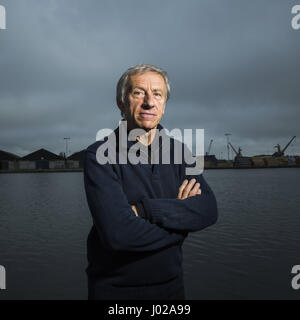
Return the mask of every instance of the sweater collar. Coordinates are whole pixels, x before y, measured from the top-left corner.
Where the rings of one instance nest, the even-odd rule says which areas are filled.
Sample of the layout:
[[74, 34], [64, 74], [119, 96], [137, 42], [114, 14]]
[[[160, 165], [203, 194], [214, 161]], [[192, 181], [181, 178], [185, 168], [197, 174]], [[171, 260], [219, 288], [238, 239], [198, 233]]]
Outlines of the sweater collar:
[[[132, 146], [136, 144], [140, 144], [142, 147], [146, 147], [146, 148], [150, 146], [153, 147], [153, 141], [157, 138], [157, 134], [162, 132], [160, 131], [163, 130], [162, 133], [163, 135], [166, 134], [163, 126], [160, 124], [157, 125], [157, 130], [154, 139], [150, 145], [148, 146], [143, 145], [142, 143], [137, 140], [133, 141], [128, 139], [129, 131], [127, 131], [127, 136], [124, 131], [124, 134], [127, 138], [127, 144], [124, 142], [123, 145], [121, 141], [121, 147], [119, 143], [120, 142], [119, 139], [120, 130], [126, 131], [124, 129], [124, 128], [125, 127], [121, 128], [123, 119], [121, 120], [118, 127], [117, 127], [115, 131], [116, 135], [116, 142], [117, 146], [122, 148], [125, 145], [128, 151]], [[158, 146], [154, 149], [154, 151], [160, 149], [161, 147], [162, 142], [162, 138], [160, 134], [158, 144], [154, 144]]]

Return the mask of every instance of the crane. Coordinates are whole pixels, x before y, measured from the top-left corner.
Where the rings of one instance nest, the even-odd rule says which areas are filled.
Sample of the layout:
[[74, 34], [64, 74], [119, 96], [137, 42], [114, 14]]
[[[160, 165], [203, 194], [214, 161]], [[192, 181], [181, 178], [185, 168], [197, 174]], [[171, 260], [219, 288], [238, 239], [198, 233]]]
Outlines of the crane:
[[208, 149], [207, 153], [206, 151], [206, 156], [208, 156], [211, 150], [211, 146], [212, 146], [213, 139], [211, 139], [210, 142]]
[[283, 156], [285, 151], [291, 143], [296, 137], [297, 136], [293, 136], [291, 139], [283, 149], [281, 151], [281, 148], [279, 144], [278, 144], [273, 148], [277, 148], [277, 151], [273, 153], [273, 155], [271, 156], [275, 157], [279, 157]]
[[230, 142], [228, 143], [236, 155], [238, 157], [242, 157], [241, 151], [243, 150], [239, 147], [237, 152]]

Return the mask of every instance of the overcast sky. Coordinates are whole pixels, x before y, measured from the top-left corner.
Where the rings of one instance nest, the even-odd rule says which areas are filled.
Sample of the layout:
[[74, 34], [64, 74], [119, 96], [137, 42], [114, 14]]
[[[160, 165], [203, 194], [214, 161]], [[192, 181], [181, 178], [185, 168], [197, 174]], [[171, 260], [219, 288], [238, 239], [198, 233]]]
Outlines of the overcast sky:
[[[194, 0], [153, 0], [0, 0], [7, 13], [7, 30], [0, 30], [0, 149], [22, 155], [43, 148], [58, 153], [65, 150], [64, 137], [71, 137], [69, 149], [71, 153], [81, 150], [95, 141], [97, 131], [102, 128], [116, 128], [120, 119], [120, 114], [115, 102], [115, 86], [122, 73], [130, 66], [144, 62], [160, 66], [168, 72], [171, 83], [171, 98], [168, 102], [161, 124], [167, 128], [205, 128], [206, 145], [213, 139], [212, 153], [224, 157], [226, 153], [225, 133], [232, 133], [230, 140], [235, 147], [241, 146], [244, 155], [250, 155], [275, 152], [275, 144], [285, 145], [293, 135], [299, 136], [300, 96], [299, 84], [300, 64], [300, 30], [293, 30], [291, 26], [291, 8], [300, 1], [278, 0]], [[300, 136], [288, 149], [288, 154], [300, 154]]]

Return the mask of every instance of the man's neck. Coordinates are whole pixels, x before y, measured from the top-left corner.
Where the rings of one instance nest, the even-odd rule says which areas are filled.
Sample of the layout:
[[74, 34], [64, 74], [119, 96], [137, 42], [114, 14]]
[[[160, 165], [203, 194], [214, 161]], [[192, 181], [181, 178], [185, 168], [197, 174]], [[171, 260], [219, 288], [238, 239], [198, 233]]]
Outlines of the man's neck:
[[[148, 130], [141, 128], [142, 129], [147, 132], [145, 134], [141, 136], [137, 136], [137, 140], [141, 142], [142, 144], [147, 145], [147, 146], [151, 144], [154, 138], [156, 133], [157, 125], [155, 127]], [[140, 127], [134, 127], [130, 126], [127, 128], [128, 132], [129, 132], [134, 129], [138, 128]]]
[[147, 146], [151, 144], [155, 136], [156, 132], [157, 126], [156, 127], [151, 129], [145, 133], [145, 134], [141, 136], [137, 136], [137, 140], [141, 142], [142, 144], [147, 145]]

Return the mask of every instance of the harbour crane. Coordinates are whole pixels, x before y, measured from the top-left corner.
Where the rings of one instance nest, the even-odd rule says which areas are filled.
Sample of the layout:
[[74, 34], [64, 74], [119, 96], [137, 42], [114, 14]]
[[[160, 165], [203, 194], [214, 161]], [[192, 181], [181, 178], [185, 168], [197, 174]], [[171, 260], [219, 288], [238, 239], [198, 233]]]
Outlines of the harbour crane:
[[241, 147], [239, 147], [237, 152], [235, 148], [234, 148], [230, 142], [229, 141], [229, 145], [232, 149], [236, 155], [234, 161], [233, 166], [236, 168], [248, 168], [252, 167], [252, 161], [250, 157], [248, 157], [242, 156], [242, 151]]
[[229, 145], [232, 149], [236, 155], [236, 157], [242, 157], [241, 151], [242, 151], [241, 147], [238, 148], [238, 151], [235, 150], [235, 149], [230, 142], [228, 143]]
[[296, 137], [297, 136], [293, 136], [291, 139], [283, 149], [281, 151], [281, 148], [279, 144], [278, 144], [273, 148], [277, 148], [277, 151], [272, 154], [273, 157], [279, 157], [283, 156], [285, 151], [291, 143]]
[[213, 140], [212, 138], [210, 141], [210, 143], [208, 149], [206, 153], [206, 155], [207, 157], [210, 153]]

